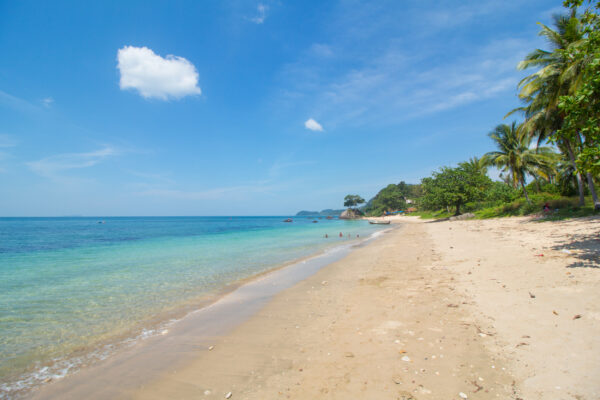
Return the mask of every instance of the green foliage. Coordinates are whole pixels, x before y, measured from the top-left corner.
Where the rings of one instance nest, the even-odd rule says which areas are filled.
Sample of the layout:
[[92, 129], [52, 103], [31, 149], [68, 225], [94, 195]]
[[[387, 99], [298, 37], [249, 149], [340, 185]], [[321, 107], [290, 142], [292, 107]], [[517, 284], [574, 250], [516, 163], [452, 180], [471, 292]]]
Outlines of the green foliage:
[[550, 183], [546, 183], [542, 185], [541, 190], [542, 192], [551, 194], [558, 195], [560, 194], [560, 188], [558, 185]]
[[379, 191], [375, 197], [368, 202], [365, 208], [366, 213], [373, 216], [379, 216], [387, 212], [402, 210], [406, 209], [406, 199], [414, 199], [420, 195], [421, 189], [420, 185], [408, 184], [403, 181], [398, 184], [391, 184]]
[[401, 181], [397, 186], [399, 191], [403, 195], [405, 199], [413, 199], [421, 196], [422, 194], [421, 185], [419, 184], [408, 184], [403, 181]]
[[398, 186], [393, 184], [390, 184], [379, 192], [374, 199], [372, 206], [374, 211], [377, 212], [394, 211], [404, 209], [406, 205], [406, 201], [402, 192]]
[[490, 164], [488, 160], [484, 157], [480, 158], [476, 157], [472, 157], [467, 161], [459, 163], [459, 166], [463, 167], [466, 169], [479, 174], [486, 175], [488, 168]]
[[422, 187], [424, 195], [420, 200], [420, 205], [427, 210], [432, 210], [451, 207], [455, 209], [455, 215], [460, 215], [460, 207], [467, 203], [480, 200], [485, 197], [485, 191], [492, 182], [487, 176], [476, 172], [467, 166], [462, 165], [456, 168], [442, 167], [439, 172], [434, 172], [432, 177], [422, 179]]
[[548, 203], [551, 212], [545, 216], [549, 218], [555, 215], [559, 215], [564, 216], [568, 215], [577, 216], [590, 215], [593, 207], [584, 207], [586, 211], [581, 211], [582, 207], [578, 206], [578, 197], [567, 197], [554, 195], [545, 193], [531, 195], [531, 203], [526, 202], [523, 198], [493, 207], [483, 208], [475, 212], [476, 217], [480, 219], [515, 216], [520, 216], [538, 213], [542, 213], [545, 204]]
[[361, 197], [357, 195], [346, 195], [344, 199], [344, 206], [347, 207], [353, 207], [366, 202], [365, 201], [362, 197]]
[[[590, 172], [596, 176], [600, 176], [600, 18], [597, 13], [600, 3], [596, 3], [595, 9], [588, 8], [581, 17], [582, 31], [584, 35], [583, 39], [569, 46], [561, 52], [562, 56], [569, 61], [570, 65], [581, 65], [578, 84], [574, 91], [560, 97], [558, 106], [564, 116], [562, 127], [553, 134], [552, 139], [556, 141], [565, 138], [572, 140], [579, 144], [579, 153], [576, 160], [577, 169], [582, 172]], [[575, 9], [582, 2], [578, 1], [564, 2]]]
[[[527, 55], [525, 59], [518, 65], [519, 70], [534, 67], [539, 69], [522, 80], [519, 85], [519, 96], [526, 105], [510, 112], [521, 111], [525, 115], [524, 129], [533, 137], [537, 137], [538, 143], [548, 140], [555, 143], [574, 169], [576, 168], [576, 159], [584, 147], [588, 145], [587, 138], [582, 138], [577, 129], [564, 129], [565, 110], [561, 100], [566, 96], [571, 96], [580, 89], [586, 80], [584, 71], [589, 60], [587, 56], [576, 56], [584, 46], [591, 31], [590, 13], [586, 11], [582, 16], [577, 16], [577, 7], [573, 6], [568, 14], [554, 15], [554, 29], [541, 24], [539, 35], [544, 37], [550, 45], [550, 50], [537, 49]], [[580, 197], [580, 204], [584, 201], [584, 185], [580, 169], [577, 173], [577, 187]]]
[[485, 201], [488, 203], [500, 203], [511, 202], [517, 199], [522, 193], [511, 186], [503, 182], [496, 181], [491, 183], [485, 193]]
[[452, 213], [450, 213], [445, 210], [429, 211], [431, 210], [421, 210], [423, 211], [419, 211], [411, 213], [412, 216], [418, 216], [422, 219], [443, 219], [452, 216]]
[[524, 192], [525, 198], [529, 201], [527, 190], [525, 187], [525, 178], [526, 174], [537, 176], [547, 177], [554, 174], [555, 169], [555, 165], [559, 157], [550, 147], [543, 147], [531, 148], [531, 143], [533, 138], [526, 129], [524, 125], [518, 125], [514, 121], [511, 126], [504, 124], [498, 125], [489, 135], [496, 145], [498, 150], [486, 153], [484, 157], [491, 164], [510, 174], [511, 182], [515, 187], [520, 184]]

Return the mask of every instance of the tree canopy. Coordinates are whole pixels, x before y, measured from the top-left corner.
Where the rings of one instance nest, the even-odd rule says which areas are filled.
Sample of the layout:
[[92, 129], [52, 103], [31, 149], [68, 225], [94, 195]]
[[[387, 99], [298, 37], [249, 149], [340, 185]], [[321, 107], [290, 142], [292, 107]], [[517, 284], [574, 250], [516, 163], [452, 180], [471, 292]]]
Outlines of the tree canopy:
[[421, 184], [408, 184], [402, 180], [399, 184], [390, 184], [378, 192], [367, 204], [364, 211], [372, 215], [381, 215], [386, 212], [401, 210], [405, 210], [408, 199], [414, 199], [421, 196]]
[[422, 181], [423, 196], [421, 200], [421, 205], [428, 209], [437, 209], [445, 207], [455, 207], [455, 215], [460, 215], [460, 207], [469, 202], [480, 200], [484, 198], [486, 189], [491, 183], [490, 177], [474, 171], [473, 169], [463, 165], [456, 168], [442, 167], [439, 172], [434, 172], [432, 177], [424, 178]]
[[[574, 92], [560, 97], [558, 106], [565, 116], [562, 127], [553, 135], [552, 139], [557, 140], [561, 138], [567, 138], [580, 143], [581, 148], [576, 160], [578, 170], [585, 173], [590, 173], [594, 176], [600, 176], [600, 17], [598, 13], [600, 3], [596, 3], [595, 9], [587, 8], [581, 18], [582, 31], [584, 38], [577, 43], [566, 48], [562, 53], [564, 58], [569, 59], [572, 65], [581, 65], [580, 83]], [[565, 5], [575, 8], [582, 5], [582, 1], [566, 1]]]
[[347, 207], [354, 207], [360, 204], [365, 203], [364, 199], [358, 195], [350, 195], [350, 194], [344, 197], [344, 206]]
[[386, 212], [404, 209], [406, 205], [405, 197], [398, 185], [390, 184], [379, 191], [369, 204], [367, 211], [375, 215], [380, 215]]
[[[527, 191], [525, 187], [525, 175], [528, 174], [534, 176], [541, 175], [547, 178], [553, 171], [554, 165], [558, 157], [551, 148], [543, 147], [531, 148], [531, 143], [533, 138], [527, 131], [523, 129], [523, 125], [518, 125], [514, 121], [511, 126], [504, 124], [498, 125], [489, 135], [496, 145], [498, 150], [486, 153], [484, 157], [490, 164], [499, 168], [504, 172], [509, 172], [513, 187], [521, 185], [525, 198], [530, 202]], [[470, 164], [462, 164], [466, 168]]]

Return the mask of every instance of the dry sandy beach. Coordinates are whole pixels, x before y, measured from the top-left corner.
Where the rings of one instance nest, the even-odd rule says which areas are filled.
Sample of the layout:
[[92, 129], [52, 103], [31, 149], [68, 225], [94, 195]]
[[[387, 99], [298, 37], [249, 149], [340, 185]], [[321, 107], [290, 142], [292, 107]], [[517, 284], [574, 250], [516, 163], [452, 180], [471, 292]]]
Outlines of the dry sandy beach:
[[459, 399], [600, 399], [600, 268], [600, 219], [593, 218], [556, 222], [538, 222], [529, 218], [435, 222], [428, 222], [409, 217], [398, 217], [393, 221], [400, 226], [279, 294], [253, 316], [227, 334], [199, 344], [200, 352], [143, 385], [121, 393], [123, 398], [132, 399]]
[[598, 218], [556, 222], [537, 222], [525, 217], [482, 221], [426, 222], [402, 216], [395, 221], [404, 224], [377, 241], [354, 251], [350, 256], [323, 269], [310, 278], [281, 293], [257, 314], [230, 334], [214, 341], [214, 349], [126, 396], [138, 399], [189, 399], [230, 397], [241, 399], [310, 398], [419, 399], [489, 398], [514, 399], [600, 399], [600, 271], [598, 258], [600, 223]]

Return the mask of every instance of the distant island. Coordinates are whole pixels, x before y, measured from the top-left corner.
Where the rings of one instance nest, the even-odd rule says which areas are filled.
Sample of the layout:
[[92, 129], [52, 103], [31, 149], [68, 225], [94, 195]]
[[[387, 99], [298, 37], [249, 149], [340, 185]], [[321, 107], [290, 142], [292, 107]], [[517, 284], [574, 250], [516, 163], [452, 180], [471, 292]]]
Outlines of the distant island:
[[335, 209], [326, 209], [319, 212], [320, 211], [308, 211], [304, 210], [297, 213], [296, 215], [297, 217], [306, 216], [338, 216], [345, 210], [343, 209], [333, 210]]

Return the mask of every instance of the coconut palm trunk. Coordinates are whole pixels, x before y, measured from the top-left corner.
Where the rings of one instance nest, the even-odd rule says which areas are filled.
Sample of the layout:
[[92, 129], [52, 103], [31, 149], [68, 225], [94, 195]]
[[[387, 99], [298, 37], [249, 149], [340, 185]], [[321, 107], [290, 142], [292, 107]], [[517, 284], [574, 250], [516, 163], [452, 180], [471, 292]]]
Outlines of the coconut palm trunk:
[[600, 209], [600, 203], [598, 200], [597, 194], [596, 192], [592, 174], [589, 172], [586, 173], [587, 177], [588, 185], [593, 201], [595, 211], [596, 210]]
[[[592, 174], [588, 171], [586, 174], [588, 186], [592, 197], [595, 210], [600, 208], [600, 203], [598, 202], [598, 198], [595, 189], [595, 185], [594, 183]], [[580, 146], [583, 147], [583, 142], [581, 136], [582, 135], [578, 132], [576, 136], [577, 140], [578, 141]]]
[[521, 176], [520, 181], [520, 183], [523, 190], [524, 195], [528, 203], [531, 204], [531, 201], [528, 195], [528, 193], [525, 187], [524, 180]]
[[585, 203], [584, 188], [583, 180], [581, 174], [577, 169], [575, 161], [575, 157], [570, 141], [564, 141], [569, 157], [569, 161], [576, 172], [576, 176], [579, 195], [579, 205], [583, 207]]

